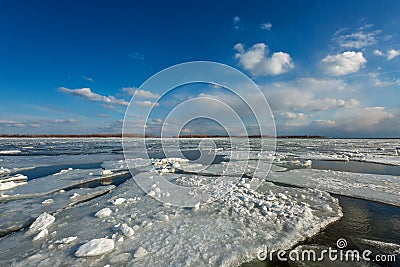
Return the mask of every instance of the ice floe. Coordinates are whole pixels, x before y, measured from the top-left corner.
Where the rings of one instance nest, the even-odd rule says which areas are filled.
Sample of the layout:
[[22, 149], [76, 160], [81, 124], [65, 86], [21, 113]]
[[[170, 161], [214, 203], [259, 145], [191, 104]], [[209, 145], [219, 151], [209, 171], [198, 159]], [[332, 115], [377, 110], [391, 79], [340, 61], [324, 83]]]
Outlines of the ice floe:
[[[54, 213], [68, 207], [70, 207], [104, 194], [116, 187], [112, 185], [108, 186], [102, 186], [95, 188], [86, 188], [76, 189], [64, 192], [57, 192], [50, 195], [54, 203], [45, 205], [41, 203], [49, 199], [48, 196], [46, 196], [35, 198], [30, 198], [4, 202], [0, 206], [0, 225], [0, 236], [20, 229], [29, 226], [35, 218], [45, 212], [50, 213]], [[72, 199], [70, 197], [77, 193], [78, 191], [80, 196]]]
[[27, 176], [21, 174], [17, 174], [13, 176], [7, 176], [0, 178], [0, 191], [4, 191], [12, 189], [18, 186], [25, 185], [28, 178]]
[[1, 150], [0, 153], [0, 155], [12, 155], [21, 153], [21, 150]]
[[400, 244], [394, 243], [382, 242], [382, 241], [367, 239], [360, 239], [361, 243], [374, 247], [376, 247], [380, 249], [380, 251], [383, 251], [388, 254], [400, 256]]
[[58, 174], [55, 180], [53, 175], [51, 175], [29, 181], [26, 185], [21, 187], [17, 187], [7, 192], [7, 196], [0, 199], [5, 200], [40, 197], [54, 193], [64, 189], [69, 189], [83, 184], [92, 182], [105, 180], [123, 176], [129, 173], [126, 171], [117, 172], [110, 175], [105, 176], [99, 175], [89, 175], [90, 171], [95, 171], [96, 169], [78, 169]]
[[324, 170], [306, 169], [297, 169], [279, 173], [275, 173], [273, 172], [268, 175], [267, 179], [274, 182], [284, 183], [297, 186], [315, 188], [333, 193], [376, 201], [394, 205], [400, 206], [400, 176], [381, 175], [357, 173]]
[[2, 167], [0, 167], [0, 175], [2, 175], [7, 174], [11, 172], [9, 169]]

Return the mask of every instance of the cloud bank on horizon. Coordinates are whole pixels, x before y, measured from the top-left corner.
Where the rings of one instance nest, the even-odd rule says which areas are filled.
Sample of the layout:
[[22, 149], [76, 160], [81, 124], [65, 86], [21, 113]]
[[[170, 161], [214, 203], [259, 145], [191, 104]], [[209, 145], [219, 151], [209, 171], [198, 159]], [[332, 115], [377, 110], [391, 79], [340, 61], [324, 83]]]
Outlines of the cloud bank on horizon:
[[[220, 100], [238, 110], [248, 111], [239, 107], [237, 99], [217, 86], [195, 86], [175, 91], [175, 95], [162, 96], [160, 88], [145, 90], [137, 88], [148, 78], [164, 68], [183, 62], [195, 60], [210, 60], [233, 66], [251, 77], [268, 100], [275, 119], [278, 135], [321, 135], [333, 137], [400, 137], [400, 36], [398, 36], [400, 3], [393, 1], [359, 4], [345, 2], [321, 4], [317, 1], [300, 5], [292, 2], [270, 4], [263, 1], [251, 3], [247, 9], [240, 8], [239, 2], [208, 2], [192, 10], [186, 10], [177, 2], [164, 6], [160, 3], [156, 11], [148, 4], [135, 5], [121, 2], [111, 9], [105, 9], [100, 2], [95, 6], [69, 3], [61, 7], [51, 1], [44, 10], [28, 0], [23, 6], [12, 3], [0, 3], [0, 20], [5, 27], [0, 29], [0, 34], [5, 38], [0, 45], [0, 69], [4, 75], [0, 80], [4, 100], [0, 108], [0, 134], [53, 134], [120, 133], [125, 110], [129, 104], [144, 108], [153, 107], [151, 119], [146, 122], [140, 111], [132, 125], [139, 129], [165, 126], [166, 113], [179, 103], [197, 97], [207, 97]], [[185, 134], [219, 134], [225, 131], [219, 125], [202, 120], [191, 121], [181, 132]], [[192, 106], [190, 112], [195, 113], [206, 107]], [[216, 106], [210, 107], [216, 115], [222, 111]], [[69, 16], [77, 12], [74, 20]], [[357, 9], [347, 8], [353, 4]], [[78, 15], [90, 16], [84, 19]]]

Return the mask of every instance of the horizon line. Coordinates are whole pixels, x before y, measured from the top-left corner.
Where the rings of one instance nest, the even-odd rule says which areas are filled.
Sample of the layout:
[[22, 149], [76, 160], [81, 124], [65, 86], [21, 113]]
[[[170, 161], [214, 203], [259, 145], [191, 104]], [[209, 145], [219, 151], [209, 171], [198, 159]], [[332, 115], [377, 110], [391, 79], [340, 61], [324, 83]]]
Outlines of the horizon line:
[[330, 137], [318, 135], [289, 135], [267, 136], [254, 135], [244, 136], [239, 136], [217, 135], [190, 135], [170, 136], [166, 137], [147, 135], [138, 135], [132, 134], [126, 135], [114, 133], [115, 134], [1, 134], [0, 138], [114, 138], [112, 137], [119, 138], [125, 137], [132, 138], [259, 138], [264, 137], [262, 138], [293, 139], [400, 139], [400, 137]]

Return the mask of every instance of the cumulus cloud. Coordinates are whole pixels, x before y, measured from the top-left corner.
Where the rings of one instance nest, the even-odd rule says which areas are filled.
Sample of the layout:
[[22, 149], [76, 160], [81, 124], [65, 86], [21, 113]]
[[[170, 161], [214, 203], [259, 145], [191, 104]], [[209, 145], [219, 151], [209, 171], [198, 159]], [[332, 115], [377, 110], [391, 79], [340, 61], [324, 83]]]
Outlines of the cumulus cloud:
[[386, 60], [391, 60], [395, 58], [400, 55], [400, 50], [390, 49], [389, 51], [388, 49], [386, 53], [385, 53], [380, 50], [374, 50], [374, 55], [380, 56], [384, 56], [388, 59]]
[[93, 93], [90, 88], [68, 89], [70, 88], [60, 87], [59, 90], [61, 92], [73, 95], [84, 98], [86, 100], [94, 102], [101, 102], [110, 105], [116, 104], [117, 105], [127, 106], [129, 104], [127, 100], [118, 99], [113, 96], [103, 96], [96, 93]]
[[321, 63], [325, 71], [325, 73], [337, 76], [341, 76], [359, 71], [360, 69], [364, 67], [367, 61], [361, 52], [347, 51], [340, 54], [334, 55], [329, 55], [324, 58]]
[[[267, 98], [272, 110], [286, 112], [298, 109], [312, 111], [321, 111], [330, 109], [345, 108], [351, 107], [359, 105], [359, 102], [355, 99], [346, 100], [347, 96], [347, 91], [351, 90], [347, 84], [340, 79], [318, 79], [311, 77], [304, 78], [298, 79], [291, 81], [274, 83], [265, 85], [262, 88]], [[339, 98], [341, 94], [343, 98]], [[332, 97], [333, 94], [336, 97]]]
[[385, 121], [395, 119], [395, 116], [391, 113], [386, 111], [384, 107], [376, 106], [378, 107], [373, 107], [357, 108], [349, 110], [345, 112], [338, 113], [336, 116], [337, 125], [342, 129], [348, 132], [375, 131], [379, 133], [379, 127], [376, 127]]
[[289, 54], [282, 52], [277, 52], [273, 53], [269, 58], [268, 53], [268, 49], [267, 45], [263, 43], [259, 43], [255, 44], [250, 48], [246, 51], [243, 44], [239, 43], [234, 46], [234, 48], [237, 52], [234, 57], [239, 61], [240, 65], [250, 72], [253, 76], [264, 75], [277, 75], [285, 73], [294, 68], [294, 63], [293, 65], [292, 59]]
[[330, 97], [322, 98], [316, 98], [312, 92], [303, 92], [299, 90], [295, 89], [289, 89], [281, 91], [274, 91], [267, 94], [270, 106], [274, 111], [285, 110], [299, 109], [313, 111], [322, 111], [330, 109], [347, 108], [359, 105], [358, 100], [354, 99], [347, 100]]
[[153, 93], [149, 91], [140, 89], [133, 87], [125, 87], [127, 88], [122, 88], [122, 91], [132, 96], [143, 98], [159, 98], [159, 95], [155, 93]]
[[265, 22], [267, 23], [262, 23], [260, 26], [260, 28], [264, 30], [269, 30], [267, 31], [271, 30], [272, 26], [273, 25], [269, 22]]
[[331, 137], [398, 137], [400, 118], [399, 114], [397, 114], [388, 111], [383, 107], [375, 106], [377, 107], [356, 107], [348, 109], [341, 109], [323, 118], [314, 120], [309, 122], [305, 121], [294, 121], [278, 124], [278, 132], [285, 134], [293, 134], [293, 132], [300, 134], [314, 134], [323, 135]]

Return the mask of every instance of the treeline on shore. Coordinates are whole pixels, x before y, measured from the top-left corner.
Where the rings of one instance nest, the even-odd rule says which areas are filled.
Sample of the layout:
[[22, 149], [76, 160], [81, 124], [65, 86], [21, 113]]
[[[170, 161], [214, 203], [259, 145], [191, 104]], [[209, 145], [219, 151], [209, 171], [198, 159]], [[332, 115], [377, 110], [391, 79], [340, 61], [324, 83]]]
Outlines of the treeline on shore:
[[[33, 135], [27, 134], [0, 134], [0, 138], [112, 138], [114, 137], [121, 138], [123, 134], [31, 134]], [[288, 135], [285, 136], [277, 136], [277, 138], [289, 138], [302, 139], [300, 138], [309, 139], [315, 139], [328, 138], [324, 136], [312, 135], [294, 135], [292, 136]], [[225, 138], [229, 136], [221, 135], [180, 135], [179, 138]], [[267, 136], [253, 135], [251, 136], [232, 136], [230, 137], [237, 138], [273, 138], [273, 136]], [[124, 134], [124, 137], [128, 137], [137, 138], [143, 137], [142, 135]], [[146, 135], [145, 138], [157, 138], [157, 136]]]

